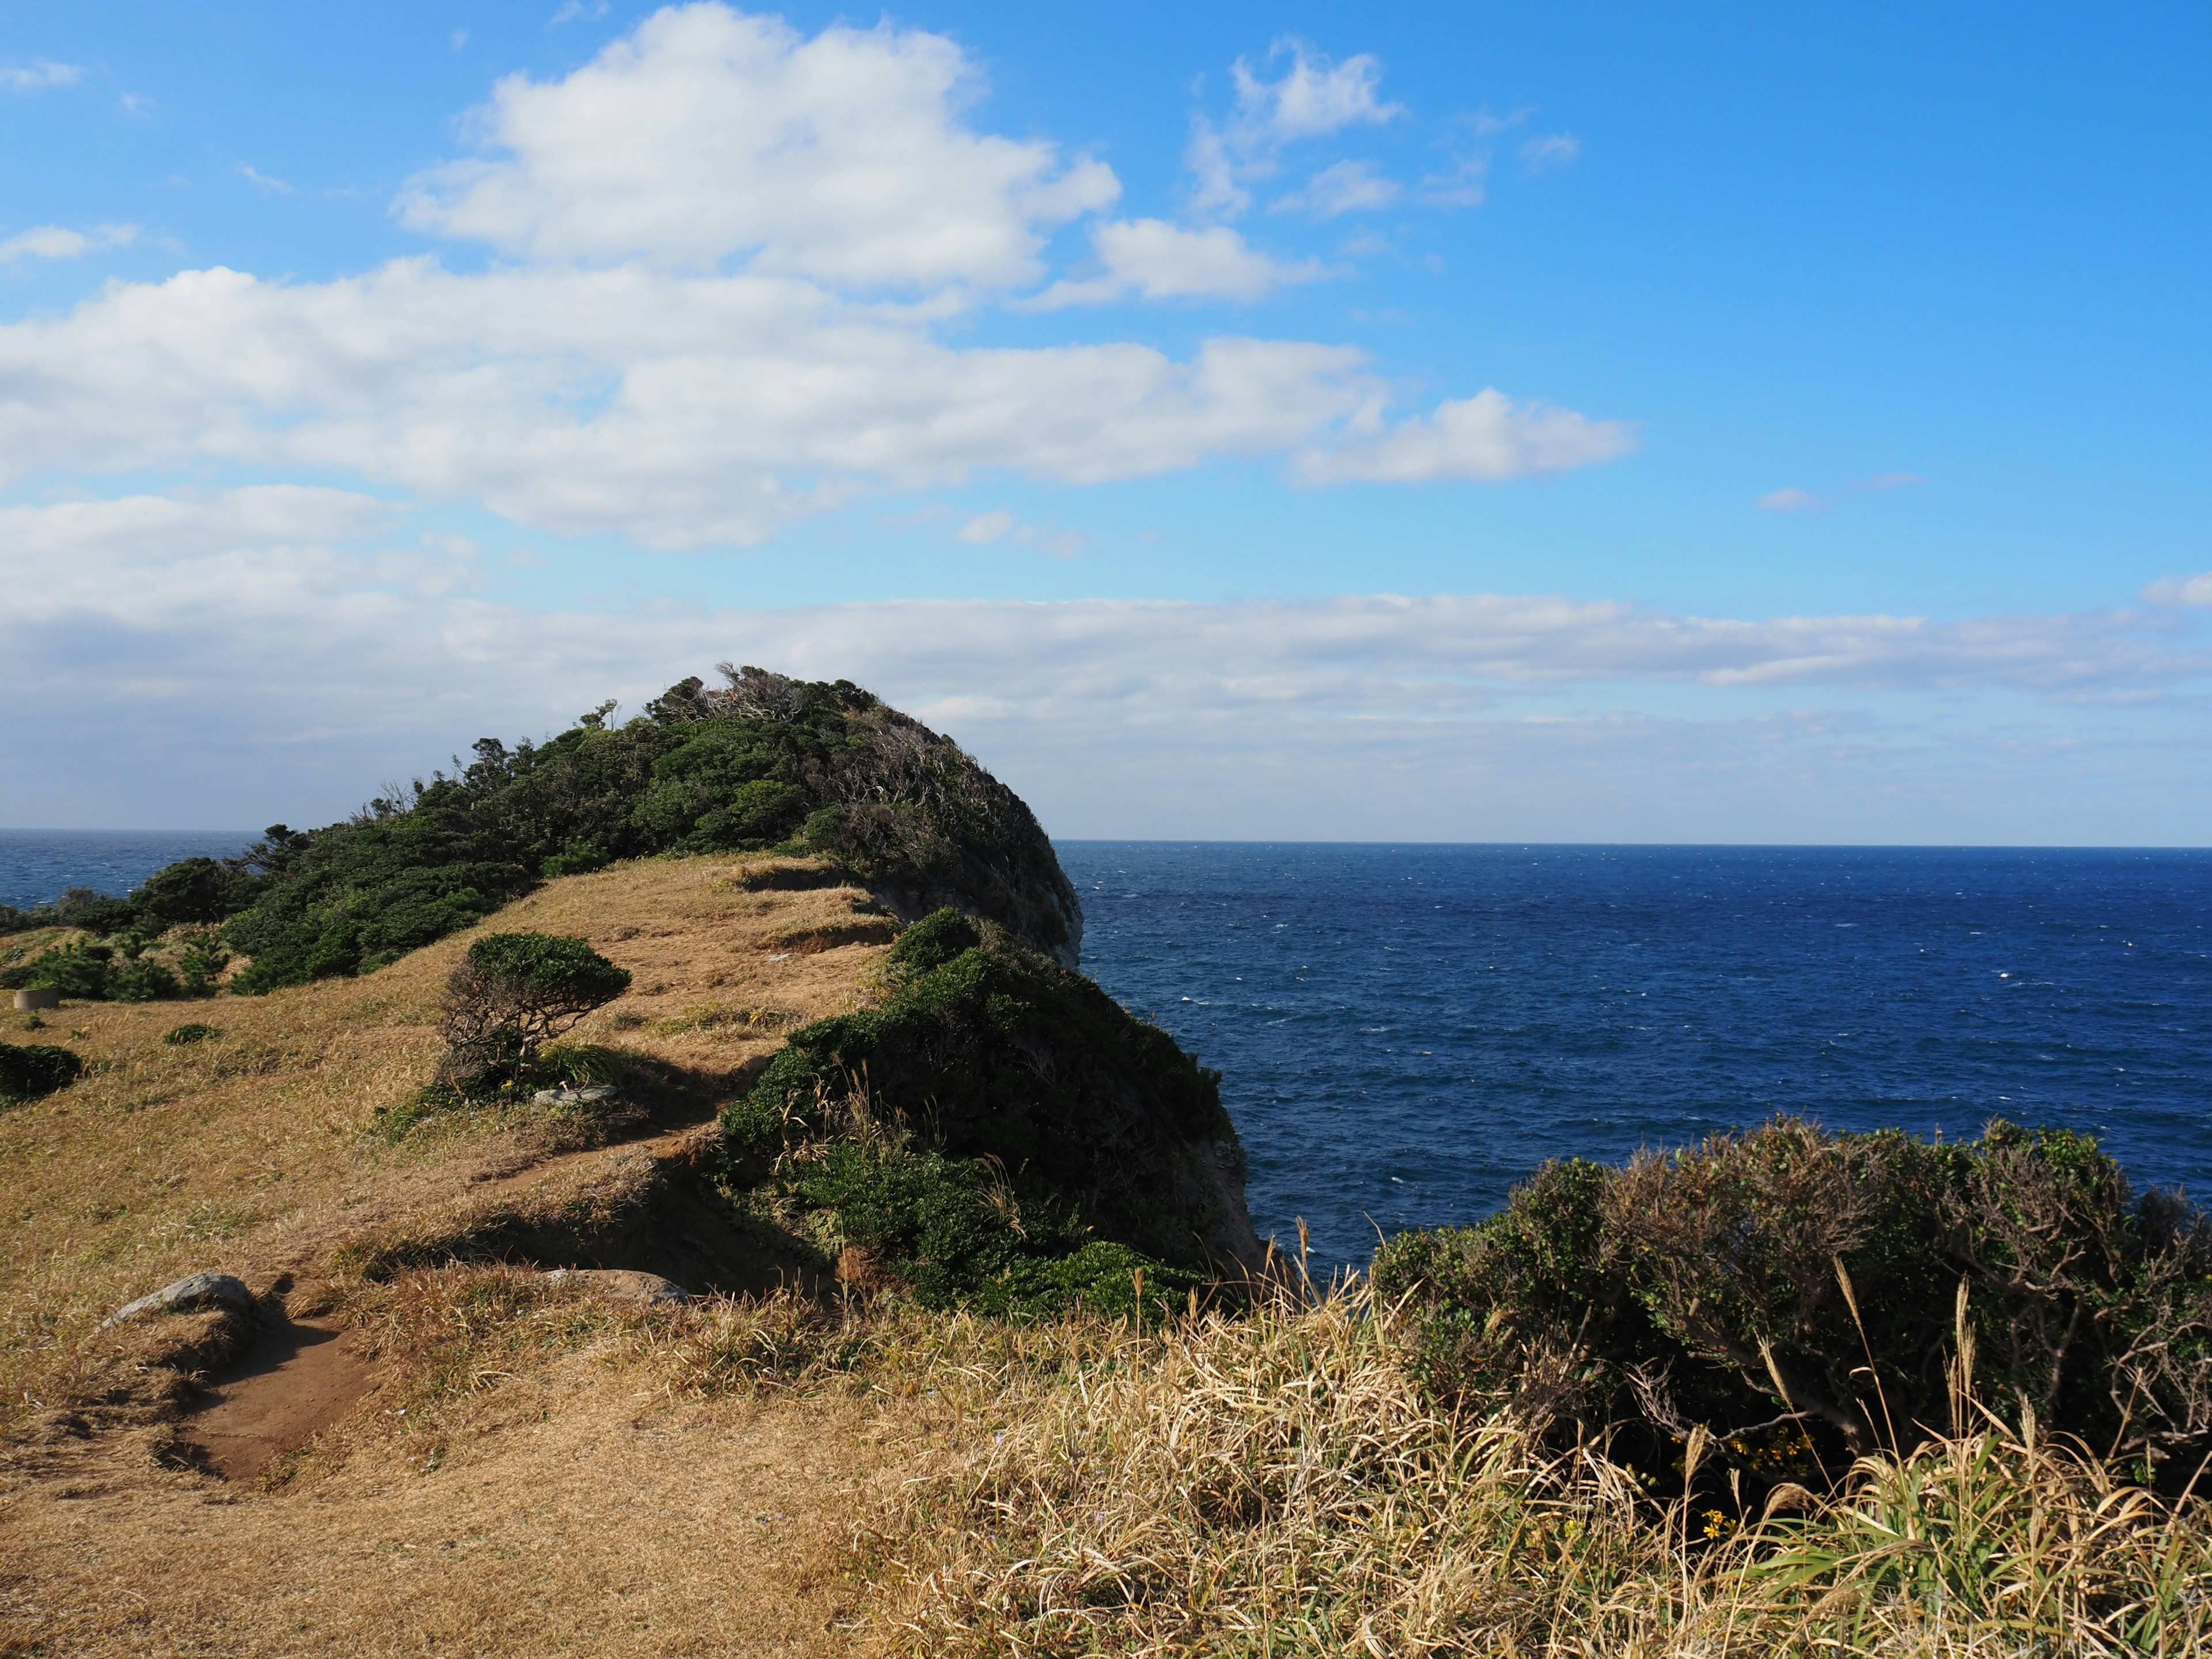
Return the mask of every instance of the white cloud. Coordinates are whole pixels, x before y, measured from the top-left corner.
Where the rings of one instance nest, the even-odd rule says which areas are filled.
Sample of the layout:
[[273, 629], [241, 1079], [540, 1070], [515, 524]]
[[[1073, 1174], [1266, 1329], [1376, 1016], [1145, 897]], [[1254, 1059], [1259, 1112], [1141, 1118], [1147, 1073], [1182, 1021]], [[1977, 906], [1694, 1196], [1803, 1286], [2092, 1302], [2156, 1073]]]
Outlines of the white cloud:
[[1540, 171], [1570, 164], [1578, 158], [1582, 147], [1579, 139], [1568, 132], [1534, 136], [1521, 144], [1520, 153], [1525, 165], [1532, 171]]
[[1271, 204], [1271, 212], [1304, 211], [1322, 220], [1350, 213], [1370, 211], [1389, 205], [1401, 196], [1400, 185], [1376, 173], [1370, 163], [1347, 159], [1318, 171], [1302, 190], [1288, 194]]
[[1091, 538], [1082, 533], [1050, 524], [1022, 523], [1011, 513], [1000, 508], [980, 515], [963, 525], [956, 533], [958, 540], [974, 545], [987, 545], [1006, 540], [1063, 558], [1073, 557], [1088, 547]]
[[1064, 162], [1055, 145], [975, 132], [964, 118], [980, 92], [978, 71], [960, 46], [945, 37], [886, 24], [866, 31], [837, 25], [806, 39], [778, 19], [744, 15], [711, 3], [663, 9], [562, 81], [504, 78], [475, 121], [489, 156], [438, 167], [410, 181], [398, 210], [408, 225], [537, 258], [610, 263], [642, 257], [675, 268], [705, 270], [740, 258], [756, 272], [797, 275], [848, 288], [934, 289], [959, 283], [1008, 287], [1035, 280], [1045, 234], [1071, 218], [1109, 206], [1120, 192], [1111, 169], [1091, 159]]
[[[631, 708], [674, 679], [724, 658], [862, 683], [969, 743], [1066, 833], [1461, 834], [1607, 834], [1727, 839], [1782, 796], [1827, 811], [1817, 837], [1912, 834], [1906, 818], [1851, 817], [1905, 781], [1966, 803], [1945, 839], [2053, 838], [2051, 807], [2113, 793], [2078, 789], [2060, 717], [2205, 682], [2212, 655], [2190, 623], [2138, 609], [1935, 621], [1914, 617], [1705, 617], [1541, 595], [1384, 596], [1231, 603], [903, 601], [768, 611], [672, 605], [565, 610], [489, 602], [466, 544], [383, 545], [403, 525], [388, 505], [343, 491], [276, 489], [0, 509], [0, 580], [25, 602], [0, 610], [0, 697], [11, 708], [10, 805], [21, 821], [58, 822], [70, 799], [89, 823], [149, 813], [176, 822], [311, 821], [348, 809], [374, 778], [419, 770], [479, 734], [541, 731], [609, 695]], [[1927, 722], [1885, 723], [1882, 697], [1930, 691], [2011, 702], [1963, 751]], [[2203, 805], [2201, 756], [2143, 771]], [[981, 517], [1008, 544], [1024, 526], [1010, 514]], [[2013, 790], [2004, 817], [1992, 816], [1990, 778]], [[1807, 793], [1813, 766], [1850, 786]]]
[[1298, 459], [1299, 475], [1310, 484], [1358, 481], [1404, 483], [1449, 478], [1500, 482], [1521, 477], [1564, 471], [1617, 458], [1633, 450], [1636, 440], [1629, 428], [1619, 422], [1595, 421], [1571, 411], [1540, 404], [1519, 403], [1491, 388], [1469, 399], [1445, 401], [1430, 415], [1411, 417], [1371, 438], [1308, 449]]
[[2140, 597], [2146, 603], [2162, 606], [2186, 608], [2212, 608], [2212, 572], [2185, 577], [2169, 577], [2153, 582], [2143, 589]]
[[1404, 113], [1401, 106], [1383, 102], [1378, 96], [1382, 66], [1372, 54], [1358, 54], [1336, 64], [1301, 41], [1278, 42], [1265, 61], [1271, 64], [1287, 55], [1291, 64], [1279, 79], [1271, 82], [1255, 73], [1248, 61], [1240, 58], [1231, 70], [1237, 97], [1239, 130], [1254, 138], [1278, 143], [1328, 135], [1356, 125], [1380, 125]]
[[1877, 475], [1867, 480], [1864, 487], [1869, 490], [1884, 491], [1923, 484], [1927, 481], [1923, 475], [1907, 471], [1893, 471]]
[[128, 224], [106, 224], [83, 232], [55, 226], [37, 227], [0, 240], [0, 265], [27, 258], [65, 259], [79, 258], [88, 252], [126, 246], [136, 239], [139, 228]]
[[[963, 124], [968, 62], [951, 42], [908, 31], [830, 29], [811, 38], [709, 4], [660, 12], [562, 82], [502, 82], [485, 129], [506, 157], [439, 172], [407, 198], [430, 222], [475, 234], [507, 224], [526, 258], [460, 273], [420, 257], [326, 283], [274, 282], [222, 267], [106, 288], [68, 313], [0, 325], [0, 483], [218, 465], [246, 475], [354, 478], [425, 499], [478, 503], [518, 523], [566, 535], [615, 534], [662, 550], [757, 543], [792, 522], [867, 494], [961, 485], [990, 470], [1077, 484], [1151, 476], [1229, 457], [1297, 456], [1305, 478], [1504, 477], [1595, 459], [1615, 428], [1486, 395], [1390, 428], [1391, 390], [1356, 349], [1294, 340], [1213, 337], [1178, 356], [1126, 341], [1037, 348], [948, 343], [940, 331], [977, 303], [971, 282], [1028, 270], [1040, 227], [1072, 210], [1098, 175], [1061, 166], [1053, 145], [980, 135]], [[1252, 299], [1324, 269], [1271, 258], [1229, 228], [1136, 219], [1097, 226], [1098, 275], [1063, 283], [1031, 304], [1102, 298]], [[681, 226], [728, 209], [697, 246], [721, 249], [757, 216], [779, 227], [745, 270], [672, 269]], [[853, 272], [944, 284], [896, 303], [836, 286]], [[1266, 103], [1294, 128], [1359, 99], [1312, 91]], [[898, 198], [890, 216], [847, 175], [874, 178]], [[79, 249], [51, 228], [21, 255]]]
[[1291, 63], [1278, 80], [1266, 80], [1243, 58], [1231, 65], [1237, 106], [1224, 127], [1201, 115], [1194, 118], [1185, 163], [1192, 179], [1191, 210], [1202, 216], [1234, 216], [1249, 208], [1251, 198], [1246, 183], [1273, 175], [1280, 150], [1289, 143], [1331, 135], [1352, 125], [1383, 124], [1405, 113], [1401, 106], [1384, 102], [1377, 96], [1382, 67], [1371, 54], [1360, 54], [1335, 64], [1300, 41], [1278, 42], [1265, 62], [1274, 63], [1287, 54]]
[[608, 0], [592, 0], [587, 4], [585, 0], [566, 0], [550, 18], [548, 27], [556, 27], [577, 21], [594, 21], [605, 15], [609, 9]]
[[1105, 222], [1094, 231], [1094, 246], [1103, 270], [1094, 277], [1062, 280], [1021, 307], [1039, 311], [1124, 298], [1258, 301], [1279, 287], [1316, 280], [1327, 274], [1319, 260], [1283, 263], [1252, 247], [1237, 231], [1222, 225], [1187, 229], [1155, 218]]
[[1760, 510], [1777, 513], [1791, 513], [1824, 510], [1827, 503], [1820, 497], [1800, 488], [1790, 487], [1775, 490], [1758, 497], [1754, 504]]
[[295, 187], [283, 179], [264, 173], [248, 163], [240, 162], [237, 167], [238, 173], [257, 190], [266, 195], [290, 195], [295, 193]]
[[28, 92], [74, 84], [81, 79], [82, 72], [81, 66], [40, 59], [26, 65], [0, 65], [0, 88], [12, 91]]
[[1280, 454], [1346, 427], [1375, 430], [1389, 399], [1356, 349], [1296, 342], [1214, 337], [1181, 361], [1135, 343], [954, 349], [914, 321], [840, 304], [805, 284], [750, 277], [674, 278], [646, 270], [504, 270], [461, 276], [416, 259], [331, 283], [285, 285], [221, 269], [185, 273], [158, 284], [115, 284], [67, 316], [0, 325], [0, 478], [225, 462], [348, 471], [435, 498], [477, 500], [514, 520], [569, 534], [614, 532], [665, 549], [750, 542], [863, 490], [956, 485], [991, 467], [1079, 484], [1182, 470], [1216, 457]]

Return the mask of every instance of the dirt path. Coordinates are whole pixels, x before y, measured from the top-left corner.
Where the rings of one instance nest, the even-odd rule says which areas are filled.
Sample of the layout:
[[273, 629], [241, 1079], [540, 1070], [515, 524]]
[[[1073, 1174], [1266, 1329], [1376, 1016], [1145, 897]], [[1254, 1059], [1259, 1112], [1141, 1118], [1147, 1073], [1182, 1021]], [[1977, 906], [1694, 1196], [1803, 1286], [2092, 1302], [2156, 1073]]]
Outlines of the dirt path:
[[218, 1382], [207, 1405], [190, 1418], [185, 1436], [216, 1472], [234, 1481], [253, 1480], [283, 1455], [305, 1446], [319, 1434], [343, 1421], [375, 1383], [375, 1373], [334, 1321], [287, 1321], [264, 1329], [240, 1364]]

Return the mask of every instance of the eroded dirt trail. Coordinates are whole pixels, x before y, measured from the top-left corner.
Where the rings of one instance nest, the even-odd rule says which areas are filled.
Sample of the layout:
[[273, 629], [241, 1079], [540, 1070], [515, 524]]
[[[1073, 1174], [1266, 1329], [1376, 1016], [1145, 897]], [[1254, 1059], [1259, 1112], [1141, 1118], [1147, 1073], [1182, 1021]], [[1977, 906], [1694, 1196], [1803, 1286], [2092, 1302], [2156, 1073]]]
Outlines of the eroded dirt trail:
[[346, 1329], [333, 1319], [283, 1320], [262, 1330], [241, 1362], [217, 1382], [205, 1407], [190, 1416], [185, 1438], [202, 1453], [209, 1468], [232, 1481], [252, 1480], [284, 1455], [307, 1446], [319, 1435], [341, 1423], [377, 1382], [376, 1372]]

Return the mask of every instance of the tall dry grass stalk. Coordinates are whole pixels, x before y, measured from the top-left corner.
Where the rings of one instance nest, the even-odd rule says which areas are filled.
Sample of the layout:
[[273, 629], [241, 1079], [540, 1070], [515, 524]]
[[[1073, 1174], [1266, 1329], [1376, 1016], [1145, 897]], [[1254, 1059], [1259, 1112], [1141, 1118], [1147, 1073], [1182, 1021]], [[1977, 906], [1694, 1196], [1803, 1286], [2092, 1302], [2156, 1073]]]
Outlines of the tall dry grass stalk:
[[969, 1442], [915, 1482], [866, 1541], [886, 1577], [883, 1618], [892, 1646], [929, 1655], [1192, 1654], [1806, 1655], [2193, 1655], [2212, 1650], [2212, 1532], [2201, 1504], [2172, 1509], [2114, 1480], [2092, 1455], [2001, 1427], [1993, 1419], [1906, 1455], [1863, 1459], [1833, 1498], [1794, 1493], [1801, 1510], [1762, 1516], [1701, 1500], [1655, 1501], [1643, 1480], [1589, 1445], [1560, 1454], [1508, 1420], [1453, 1421], [1428, 1407], [1395, 1360], [1387, 1314], [1358, 1286], [1150, 1331], [1100, 1328], [960, 1364], [941, 1340], [931, 1364], [975, 1404]]

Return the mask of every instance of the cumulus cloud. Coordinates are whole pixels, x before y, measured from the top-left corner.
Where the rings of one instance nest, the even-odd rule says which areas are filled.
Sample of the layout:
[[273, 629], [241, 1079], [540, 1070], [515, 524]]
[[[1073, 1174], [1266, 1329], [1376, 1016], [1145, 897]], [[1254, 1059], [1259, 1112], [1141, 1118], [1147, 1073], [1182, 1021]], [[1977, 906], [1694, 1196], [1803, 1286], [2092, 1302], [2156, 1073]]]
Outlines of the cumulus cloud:
[[1094, 234], [1094, 246], [1102, 270], [1095, 276], [1060, 281], [1022, 307], [1039, 310], [1126, 298], [1257, 301], [1282, 286], [1316, 280], [1327, 273], [1319, 260], [1282, 262], [1253, 247], [1237, 230], [1223, 225], [1188, 229], [1155, 218], [1101, 224]]
[[1282, 197], [1271, 204], [1271, 212], [1304, 211], [1322, 220], [1351, 213], [1370, 211], [1389, 205], [1401, 195], [1400, 186], [1364, 161], [1347, 160], [1334, 163], [1316, 173], [1303, 188]]
[[1591, 420], [1572, 411], [1538, 404], [1516, 402], [1492, 388], [1470, 398], [1443, 402], [1431, 414], [1409, 418], [1370, 438], [1306, 450], [1297, 459], [1298, 473], [1306, 483], [1318, 484], [1357, 481], [1403, 483], [1444, 479], [1498, 481], [1565, 471], [1617, 458], [1635, 448], [1634, 434], [1624, 422]]
[[82, 72], [81, 66], [41, 59], [27, 64], [0, 65], [0, 89], [19, 92], [29, 92], [75, 84], [81, 79]]
[[0, 265], [27, 258], [63, 259], [80, 258], [88, 252], [126, 246], [136, 239], [139, 228], [128, 224], [106, 224], [85, 232], [54, 226], [36, 227], [0, 240]]
[[781, 21], [708, 3], [663, 9], [568, 77], [543, 82], [519, 74], [502, 80], [473, 123], [486, 155], [433, 168], [411, 181], [398, 210], [409, 226], [535, 258], [614, 263], [642, 257], [677, 269], [708, 270], [736, 258], [757, 272], [794, 275], [851, 288], [931, 289], [950, 283], [1022, 285], [1042, 274], [1037, 257], [1050, 228], [1114, 202], [1120, 185], [1103, 162], [1062, 157], [1053, 143], [979, 133], [966, 120], [981, 79], [966, 52], [946, 37], [885, 24], [866, 30], [836, 25], [809, 39]]
[[1195, 117], [1185, 164], [1192, 178], [1191, 209], [1201, 216], [1235, 216], [1250, 206], [1249, 182], [1273, 175], [1280, 151], [1290, 143], [1328, 136], [1355, 125], [1383, 124], [1405, 113], [1401, 106], [1383, 101], [1378, 94], [1382, 67], [1372, 54], [1360, 54], [1335, 64], [1301, 41], [1279, 41], [1264, 63], [1290, 62], [1279, 77], [1271, 81], [1241, 58], [1231, 67], [1237, 107], [1224, 126], [1202, 115]]
[[1279, 78], [1270, 81], [1240, 58], [1231, 71], [1237, 93], [1238, 129], [1257, 141], [1280, 143], [1325, 136], [1356, 125], [1380, 125], [1404, 113], [1402, 106], [1384, 101], [1378, 96], [1382, 68], [1374, 55], [1363, 53], [1335, 64], [1302, 41], [1278, 42], [1264, 62], [1275, 64], [1287, 57], [1290, 64]]
[[[1112, 175], [1041, 140], [1008, 141], [973, 126], [974, 68], [951, 41], [894, 25], [801, 35], [781, 22], [707, 3], [662, 10], [564, 79], [507, 78], [476, 120], [485, 154], [414, 180], [400, 210], [424, 229], [483, 240], [519, 258], [461, 272], [421, 256], [324, 283], [278, 282], [217, 266], [149, 283], [112, 283], [69, 312], [0, 325], [0, 484], [179, 468], [349, 478], [422, 499], [477, 503], [518, 523], [566, 535], [611, 534], [665, 550], [756, 544], [793, 522], [868, 494], [959, 485], [990, 470], [1079, 485], [1160, 474], [1228, 457], [1297, 457], [1304, 478], [1508, 477], [1598, 458], [1612, 427], [1484, 395], [1392, 426], [1392, 391], [1357, 349], [1300, 341], [1215, 337], [1176, 356], [1133, 342], [987, 347], [945, 337], [989, 283], [1030, 280], [1050, 228], [1112, 199]], [[1034, 305], [1115, 298], [1248, 301], [1326, 274], [1318, 262], [1276, 259], [1228, 228], [1134, 218], [1096, 226], [1097, 270], [1048, 288]], [[1386, 119], [1370, 59], [1337, 66], [1301, 53], [1243, 100], [1255, 131], [1303, 134], [1334, 122]], [[127, 230], [26, 232], [15, 257], [75, 253]]]

